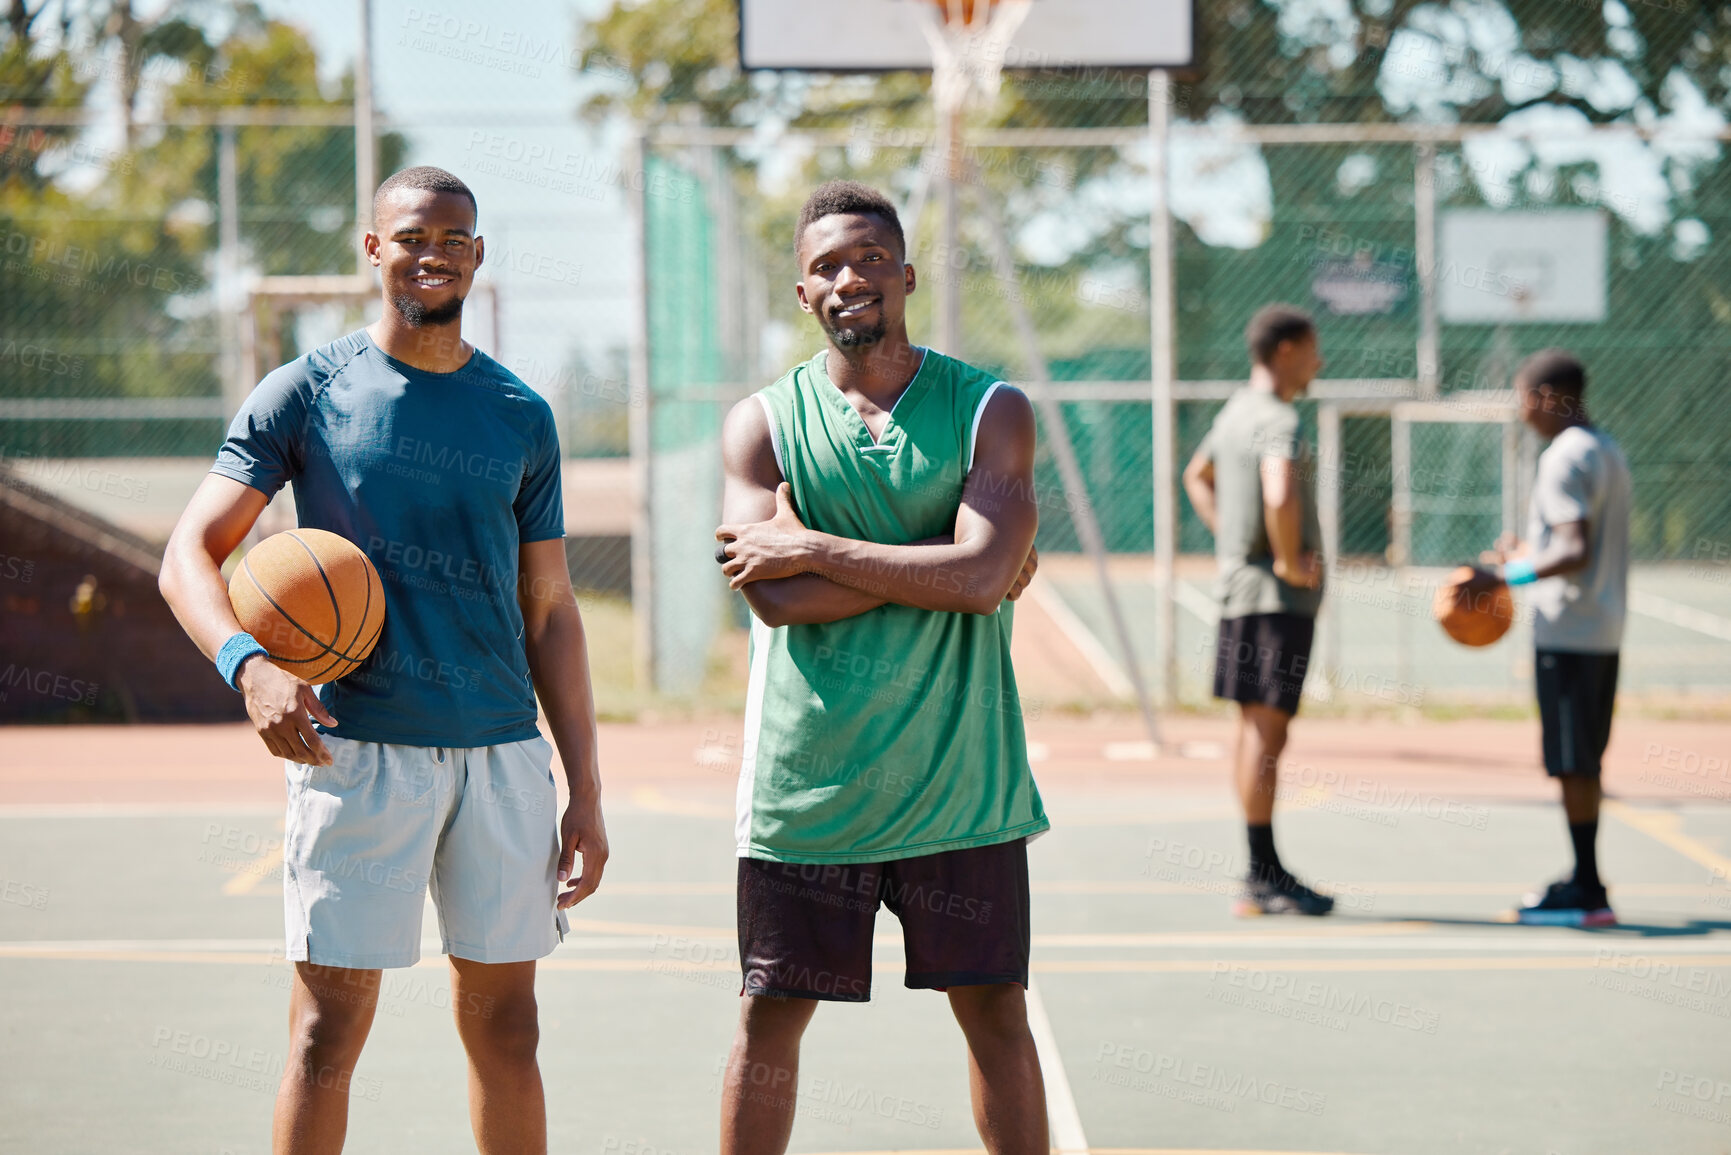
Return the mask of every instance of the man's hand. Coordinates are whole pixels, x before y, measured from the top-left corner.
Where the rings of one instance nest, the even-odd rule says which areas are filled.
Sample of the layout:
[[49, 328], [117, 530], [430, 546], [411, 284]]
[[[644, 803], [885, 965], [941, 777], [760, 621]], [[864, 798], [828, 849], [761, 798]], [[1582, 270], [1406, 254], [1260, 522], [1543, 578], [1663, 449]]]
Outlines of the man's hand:
[[1322, 570], [1319, 556], [1315, 550], [1303, 550], [1299, 556], [1297, 567], [1290, 566], [1283, 558], [1275, 557], [1272, 568], [1274, 575], [1285, 584], [1305, 589], [1315, 589], [1320, 585], [1322, 578]]
[[245, 660], [237, 678], [248, 715], [271, 754], [302, 764], [331, 765], [332, 758], [312, 724], [313, 719], [333, 728], [338, 722], [323, 707], [310, 684], [270, 662], [262, 653]]
[[[561, 822], [561, 851], [558, 863], [557, 880], [568, 887], [557, 899], [557, 909], [567, 909], [593, 894], [600, 885], [609, 850], [599, 798], [583, 799], [573, 798], [568, 805]], [[582, 857], [582, 872], [573, 877], [577, 856]]]
[[1005, 596], [1007, 600], [1015, 601], [1033, 579], [1038, 567], [1037, 549], [1030, 546], [1028, 555], [1018, 576]]
[[1499, 537], [1491, 548], [1482, 552], [1479, 559], [1482, 566], [1497, 566], [1528, 552], [1527, 546], [1516, 534], [1506, 532]]
[[729, 558], [722, 566], [732, 589], [737, 590], [752, 582], [790, 577], [804, 572], [802, 563], [806, 550], [807, 530], [791, 504], [791, 486], [784, 480], [775, 491], [776, 513], [770, 520], [754, 523], [722, 525], [716, 530], [716, 538], [723, 543], [721, 552]]
[[1483, 593], [1488, 593], [1505, 584], [1503, 579], [1493, 570], [1480, 567], [1474, 567], [1472, 576], [1460, 587], [1474, 597]]

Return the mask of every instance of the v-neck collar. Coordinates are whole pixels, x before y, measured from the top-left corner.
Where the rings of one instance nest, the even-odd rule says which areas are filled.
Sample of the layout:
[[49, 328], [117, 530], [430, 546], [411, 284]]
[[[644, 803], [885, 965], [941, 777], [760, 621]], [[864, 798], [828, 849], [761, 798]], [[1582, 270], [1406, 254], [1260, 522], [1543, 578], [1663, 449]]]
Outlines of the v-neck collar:
[[826, 349], [817, 356], [817, 368], [827, 388], [820, 391], [829, 396], [845, 418], [851, 418], [855, 426], [856, 448], [863, 454], [892, 454], [900, 443], [899, 437], [891, 439], [892, 432], [899, 432], [901, 426], [895, 422], [896, 412], [920, 384], [931, 350], [922, 346], [921, 359], [915, 373], [894, 402], [887, 414], [882, 438], [874, 437], [864, 418], [829, 375], [827, 365], [830, 350]]

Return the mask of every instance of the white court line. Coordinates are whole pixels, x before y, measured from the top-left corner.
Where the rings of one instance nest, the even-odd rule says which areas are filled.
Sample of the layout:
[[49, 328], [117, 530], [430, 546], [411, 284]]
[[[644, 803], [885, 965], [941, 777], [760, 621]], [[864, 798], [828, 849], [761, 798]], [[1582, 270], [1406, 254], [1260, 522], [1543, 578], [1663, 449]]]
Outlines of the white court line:
[[1718, 615], [1646, 591], [1630, 590], [1627, 608], [1643, 615], [1720, 640], [1731, 641], [1731, 621]]
[[1036, 981], [1030, 976], [1026, 1000], [1029, 1026], [1035, 1042], [1045, 1088], [1052, 1149], [1060, 1155], [1087, 1155], [1089, 1147], [1067, 1075], [1063, 1066], [1057, 1042]]
[[1126, 699], [1134, 698], [1134, 689], [1122, 666], [1106, 649], [1093, 632], [1079, 618], [1060, 595], [1038, 582], [1029, 584], [1024, 593], [1049, 616], [1114, 695]]
[[1216, 599], [1197, 590], [1183, 581], [1175, 580], [1173, 589], [1174, 601], [1204, 623], [1211, 626], [1219, 624], [1219, 608]]

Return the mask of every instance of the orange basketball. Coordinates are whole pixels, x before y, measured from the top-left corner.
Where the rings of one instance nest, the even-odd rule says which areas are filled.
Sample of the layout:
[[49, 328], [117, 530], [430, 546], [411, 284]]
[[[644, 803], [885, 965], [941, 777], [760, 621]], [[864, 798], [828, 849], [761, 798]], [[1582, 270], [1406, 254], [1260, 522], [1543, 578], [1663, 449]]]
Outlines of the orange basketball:
[[1465, 586], [1475, 573], [1471, 567], [1463, 566], [1453, 571], [1437, 588], [1433, 605], [1433, 614], [1446, 633], [1457, 642], [1472, 647], [1488, 646], [1500, 639], [1510, 628], [1514, 615], [1514, 603], [1507, 585], [1500, 583], [1491, 589], [1473, 594]]
[[314, 685], [335, 681], [352, 671], [371, 652], [382, 630], [385, 606], [381, 582], [371, 562], [358, 547], [336, 533], [302, 527], [271, 536], [245, 554], [229, 583], [230, 602], [242, 627], [262, 645], [272, 663]]

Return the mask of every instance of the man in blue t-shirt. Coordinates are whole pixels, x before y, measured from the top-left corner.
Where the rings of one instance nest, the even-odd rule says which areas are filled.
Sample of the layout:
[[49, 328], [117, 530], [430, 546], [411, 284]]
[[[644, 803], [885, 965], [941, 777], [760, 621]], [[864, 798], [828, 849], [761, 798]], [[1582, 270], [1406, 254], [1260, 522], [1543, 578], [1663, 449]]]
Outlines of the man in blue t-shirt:
[[[272, 1140], [275, 1152], [338, 1152], [344, 1144], [349, 1081], [374, 1017], [382, 968], [413, 966], [420, 958], [421, 912], [430, 887], [451, 967], [452, 1004], [470, 1063], [470, 1114], [482, 1151], [546, 1152], [545, 1105], [536, 1056], [535, 962], [563, 939], [566, 909], [597, 889], [608, 852], [601, 811], [595, 725], [584, 634], [564, 555], [559, 446], [549, 405], [514, 375], [460, 338], [461, 307], [484, 254], [472, 192], [450, 172], [422, 166], [396, 173], [379, 187], [365, 253], [383, 278], [383, 318], [268, 374], [240, 408], [212, 469], [183, 514], [165, 553], [159, 586], [184, 628], [237, 691], [267, 748], [285, 760], [284, 898], [288, 957], [297, 966], [290, 1007], [291, 1050], [278, 1094]], [[292, 484], [299, 525], [338, 533], [368, 553], [382, 580], [387, 611], [377, 646], [353, 673], [317, 689], [275, 665], [235, 619], [220, 569], [282, 485]], [[568, 779], [570, 803], [558, 825], [550, 746], [537, 730], [537, 691]]]

